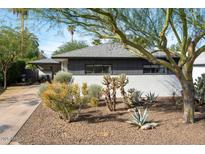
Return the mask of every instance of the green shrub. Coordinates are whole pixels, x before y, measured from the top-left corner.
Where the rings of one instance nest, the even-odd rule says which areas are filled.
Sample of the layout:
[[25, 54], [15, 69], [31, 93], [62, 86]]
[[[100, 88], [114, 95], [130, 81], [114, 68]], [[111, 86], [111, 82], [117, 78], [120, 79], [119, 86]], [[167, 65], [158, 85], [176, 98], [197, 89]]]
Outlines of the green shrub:
[[89, 86], [88, 89], [88, 95], [90, 98], [95, 97], [99, 99], [101, 98], [102, 94], [102, 86], [95, 84], [93, 84]]
[[99, 104], [99, 99], [95, 97], [93, 97], [90, 99], [90, 103], [92, 107], [97, 107]]
[[205, 74], [202, 74], [202, 76], [197, 78], [195, 84], [194, 82], [195, 88], [195, 95], [197, 96], [195, 96], [197, 100], [201, 103], [205, 103]]
[[129, 89], [128, 92], [128, 96], [129, 104], [134, 107], [141, 105], [142, 105], [142, 96], [143, 92], [136, 90], [133, 88], [131, 89]]
[[54, 83], [48, 85], [47, 89], [44, 91], [43, 92], [40, 96], [42, 100], [45, 105], [58, 113], [59, 113], [60, 117], [70, 122], [74, 121], [79, 116], [81, 108], [82, 103], [81, 105], [80, 91], [79, 86], [76, 84], [69, 84], [69, 85], [65, 83], [54, 82]]
[[57, 82], [64, 83], [68, 83], [72, 82], [72, 73], [63, 71], [59, 71], [59, 73], [58, 71], [54, 77], [54, 81]]
[[21, 76], [25, 71], [25, 65], [26, 67], [25, 61], [18, 61], [16, 62], [11, 64], [11, 65], [8, 70], [7, 80], [8, 84], [12, 83], [16, 83], [21, 82], [22, 78], [22, 76]]

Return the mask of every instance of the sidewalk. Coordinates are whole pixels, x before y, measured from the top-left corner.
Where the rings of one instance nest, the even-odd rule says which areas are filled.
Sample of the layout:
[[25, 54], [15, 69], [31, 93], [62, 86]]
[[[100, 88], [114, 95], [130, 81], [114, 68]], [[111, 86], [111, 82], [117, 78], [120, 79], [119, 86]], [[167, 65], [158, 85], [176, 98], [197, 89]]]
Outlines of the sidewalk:
[[0, 95], [0, 144], [9, 144], [18, 131], [30, 116], [35, 109], [36, 109], [39, 104], [40, 100], [38, 99], [37, 94], [38, 86], [37, 85], [33, 85], [29, 86], [9, 87], [4, 93]]

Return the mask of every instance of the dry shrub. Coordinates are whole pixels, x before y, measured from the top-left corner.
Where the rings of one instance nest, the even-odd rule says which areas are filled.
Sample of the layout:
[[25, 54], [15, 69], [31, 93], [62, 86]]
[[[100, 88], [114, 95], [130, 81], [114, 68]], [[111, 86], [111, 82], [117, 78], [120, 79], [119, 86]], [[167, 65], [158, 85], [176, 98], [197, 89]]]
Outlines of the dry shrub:
[[69, 84], [54, 82], [56, 83], [48, 84], [47, 90], [44, 91], [40, 96], [43, 102], [46, 106], [59, 113], [61, 117], [69, 122], [76, 120], [80, 113], [82, 103], [81, 102], [80, 93], [80, 89], [78, 85], [77, 84], [73, 84], [67, 85]]

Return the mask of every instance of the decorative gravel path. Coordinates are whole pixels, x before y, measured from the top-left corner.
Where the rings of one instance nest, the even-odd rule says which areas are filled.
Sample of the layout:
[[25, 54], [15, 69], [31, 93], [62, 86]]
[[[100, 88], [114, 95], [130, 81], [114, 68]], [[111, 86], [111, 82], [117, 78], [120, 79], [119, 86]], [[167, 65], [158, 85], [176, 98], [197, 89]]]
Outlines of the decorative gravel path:
[[105, 106], [94, 108], [88, 108], [83, 110], [83, 114], [78, 121], [71, 123], [67, 123], [59, 118], [57, 114], [48, 108], [40, 105], [30, 118], [18, 133], [13, 141], [23, 144], [205, 144], [205, 115], [201, 113], [196, 113], [197, 120], [195, 124], [182, 124], [182, 114], [181, 110], [176, 110], [176, 107], [172, 104], [168, 105], [165, 103], [164, 105], [160, 103], [151, 109], [150, 108], [149, 116], [149, 120], [161, 123], [156, 129], [148, 130], [140, 130], [135, 126], [129, 124], [124, 121], [130, 120], [130, 115], [127, 111], [122, 109], [122, 104], [118, 104], [117, 109], [118, 107], [118, 112], [109, 112]]

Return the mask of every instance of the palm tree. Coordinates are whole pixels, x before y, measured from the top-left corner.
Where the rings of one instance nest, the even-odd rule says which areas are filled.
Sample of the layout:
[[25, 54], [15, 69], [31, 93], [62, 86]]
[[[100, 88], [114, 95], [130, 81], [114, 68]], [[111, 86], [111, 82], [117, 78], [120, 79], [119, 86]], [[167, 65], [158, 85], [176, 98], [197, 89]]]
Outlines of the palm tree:
[[22, 35], [21, 42], [21, 50], [23, 54], [24, 52], [24, 38], [25, 24], [25, 20], [28, 16], [29, 10], [28, 8], [13, 8], [10, 10], [14, 13], [12, 14], [16, 14], [18, 18], [18, 16], [20, 16], [21, 22], [21, 31]]
[[68, 25], [68, 30], [71, 34], [71, 42], [75, 41], [74, 40], [73, 36], [74, 38], [74, 34], [76, 27], [74, 25], [70, 25], [69, 27]]

